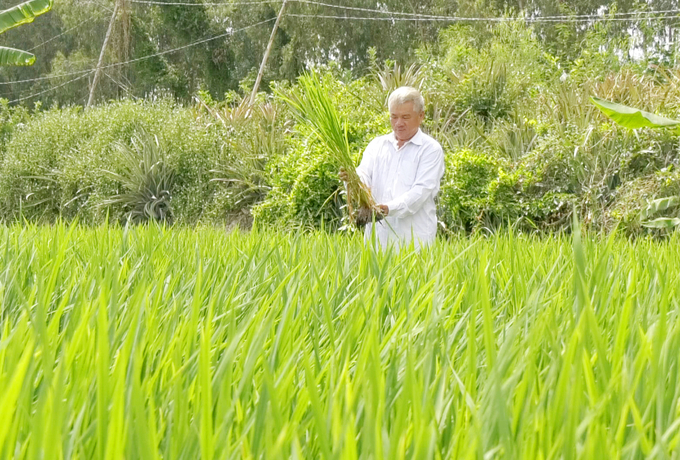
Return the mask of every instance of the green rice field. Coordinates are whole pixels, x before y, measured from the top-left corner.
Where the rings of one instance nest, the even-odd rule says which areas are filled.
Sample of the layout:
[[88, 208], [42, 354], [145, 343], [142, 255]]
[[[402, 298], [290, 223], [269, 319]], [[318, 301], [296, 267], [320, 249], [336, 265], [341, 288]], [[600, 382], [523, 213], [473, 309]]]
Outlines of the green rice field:
[[423, 252], [379, 253], [364, 245], [360, 238], [320, 233], [289, 235], [258, 231], [226, 233], [216, 228], [180, 229], [25, 225], [0, 228], [0, 459], [480, 459], [513, 458], [539, 459], [680, 458], [680, 238], [663, 241], [558, 237], [538, 239], [508, 234], [441, 241]]

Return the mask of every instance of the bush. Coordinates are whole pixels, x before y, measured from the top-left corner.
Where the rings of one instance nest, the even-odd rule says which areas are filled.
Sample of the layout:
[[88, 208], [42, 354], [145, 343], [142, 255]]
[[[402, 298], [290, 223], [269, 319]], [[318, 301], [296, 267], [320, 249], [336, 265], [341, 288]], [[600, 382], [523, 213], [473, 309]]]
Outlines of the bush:
[[636, 178], [617, 190], [613, 204], [604, 216], [611, 230], [618, 223], [623, 232], [629, 235], [638, 235], [653, 232], [653, 230], [646, 229], [641, 226], [640, 214], [650, 201], [659, 198], [676, 195], [680, 195], [680, 170], [672, 166], [646, 176]]
[[115, 157], [120, 161], [119, 168], [121, 172], [117, 173], [105, 171], [106, 175], [113, 180], [122, 185], [123, 191], [104, 202], [110, 205], [122, 205], [126, 222], [139, 223], [145, 223], [149, 221], [172, 223], [174, 218], [171, 202], [175, 187], [175, 180], [176, 172], [169, 164], [165, 145], [161, 144], [157, 136], [148, 133], [142, 130], [131, 138], [132, 147], [122, 142], [116, 143], [114, 147]]
[[205, 205], [211, 200], [215, 187], [210, 181], [210, 171], [215, 159], [223, 154], [224, 130], [197, 122], [194, 112], [167, 101], [151, 102], [122, 101], [101, 106], [85, 111], [80, 108], [53, 109], [35, 114], [28, 123], [16, 131], [6, 148], [0, 180], [0, 208], [4, 219], [17, 219], [21, 213], [25, 218], [51, 222], [58, 218], [71, 219], [77, 216], [83, 221], [93, 223], [100, 222], [108, 215], [113, 219], [121, 219], [125, 211], [122, 206], [111, 205], [109, 198], [122, 192], [120, 184], [104, 171], [119, 173], [122, 162], [113, 146], [117, 143], [129, 144], [132, 137], [141, 130], [155, 134], [166, 148], [167, 164], [176, 172], [173, 199], [176, 221], [190, 223], [200, 220]]
[[454, 152], [446, 152], [446, 172], [442, 183], [440, 195], [440, 219], [447, 229], [452, 231], [457, 230], [469, 231], [483, 225], [484, 214], [489, 210], [489, 187], [499, 176], [501, 169], [498, 161], [485, 153], [465, 149]]
[[545, 52], [531, 29], [520, 22], [499, 24], [481, 33], [478, 27], [462, 25], [452, 26], [441, 33], [438, 56], [426, 55], [422, 57], [431, 61], [427, 92], [431, 92], [436, 103], [452, 106], [458, 114], [469, 112], [487, 119], [508, 117], [521, 105], [532, 105], [534, 97], [539, 88], [557, 80], [557, 61]]
[[[323, 226], [328, 229], [338, 228], [342, 215], [340, 191], [341, 184], [337, 176], [338, 171], [334, 164], [325, 158], [326, 151], [318, 144], [308, 151], [292, 151], [284, 157], [289, 161], [282, 159], [274, 164], [273, 171], [287, 169], [281, 176], [273, 176], [274, 185], [266, 199], [253, 210], [254, 221], [257, 225], [272, 226], [289, 229], [311, 229]], [[300, 153], [304, 155], [296, 161], [292, 157]]]
[[217, 185], [213, 201], [207, 206], [206, 217], [212, 221], [237, 220], [240, 225], [249, 226], [251, 208], [262, 201], [272, 188], [267, 170], [268, 166], [273, 159], [280, 158], [286, 151], [286, 137], [284, 133], [287, 128], [285, 119], [286, 113], [283, 106], [276, 104], [268, 98], [261, 98], [254, 108], [250, 106], [249, 97], [242, 98], [231, 92], [227, 97], [226, 103], [216, 103], [210, 99], [201, 105], [206, 110], [205, 123], [213, 121], [225, 130], [224, 134], [225, 142], [219, 156], [214, 160], [211, 172], [211, 181]]
[[25, 107], [19, 106], [10, 107], [6, 99], [0, 99], [0, 155], [4, 154], [5, 148], [12, 136], [15, 130], [19, 128], [29, 121], [30, 117], [30, 113]]
[[[588, 97], [596, 95], [672, 116], [680, 107], [679, 70], [647, 66], [619, 57], [620, 39], [610, 39], [606, 24], [589, 31], [574, 62], [559, 62], [547, 52], [531, 28], [519, 22], [494, 25], [454, 26], [441, 33], [438, 44], [418, 51], [416, 63], [372, 63], [370, 76], [358, 79], [332, 65], [321, 71], [334, 103], [348, 123], [348, 137], [356, 164], [370, 139], [391, 131], [385, 105], [389, 91], [406, 82], [420, 87], [427, 101], [424, 129], [445, 147], [447, 170], [441, 188], [439, 216], [444, 229], [467, 232], [498, 228], [509, 223], [524, 231], [568, 231], [575, 208], [587, 229], [611, 229], [620, 221], [632, 235], [642, 233], [637, 215], [648, 199], [676, 193], [680, 143], [677, 131], [628, 130], [615, 126], [591, 105]], [[336, 166], [310, 128], [294, 124], [285, 106], [262, 92], [254, 108], [233, 91], [217, 102], [202, 91], [195, 106], [188, 109], [168, 100], [115, 102], [86, 110], [76, 107], [29, 111], [0, 104], [0, 217], [6, 221], [23, 217], [36, 222], [78, 218], [87, 223], [122, 220], [136, 207], [111, 199], [136, 188], [126, 184], [124, 162], [114, 144], [130, 145], [131, 137], [143, 130], [156, 135], [163, 148], [163, 164], [174, 176], [165, 201], [176, 223], [237, 221], [246, 224], [252, 217], [257, 224], [283, 228], [339, 228], [342, 224], [344, 198]], [[290, 83], [279, 83], [275, 88], [285, 92]], [[142, 209], [152, 198], [139, 199]]]

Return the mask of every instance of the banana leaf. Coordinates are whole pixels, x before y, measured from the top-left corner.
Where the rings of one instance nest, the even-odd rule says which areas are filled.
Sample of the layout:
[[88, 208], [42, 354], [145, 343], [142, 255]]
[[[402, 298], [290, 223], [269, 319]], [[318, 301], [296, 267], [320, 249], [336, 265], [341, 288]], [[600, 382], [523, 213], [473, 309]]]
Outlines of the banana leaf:
[[23, 24], [32, 22], [38, 16], [47, 12], [52, 8], [53, 0], [30, 0], [0, 12], [0, 34], [8, 30]]
[[0, 66], [28, 66], [32, 65], [35, 61], [35, 55], [28, 52], [7, 47], [0, 47]]
[[591, 97], [591, 101], [597, 106], [600, 111], [620, 125], [627, 128], [636, 129], [645, 127], [654, 128], [674, 127], [680, 125], [680, 121], [660, 116], [621, 104], [608, 101], [595, 97]]
[[641, 215], [641, 219], [645, 220], [660, 212], [676, 206], [680, 203], [680, 197], [676, 196], [667, 197], [654, 200], [648, 204], [648, 206], [642, 210]]
[[665, 229], [671, 229], [677, 227], [680, 223], [680, 218], [658, 218], [651, 221], [641, 223], [643, 226], [648, 228]]

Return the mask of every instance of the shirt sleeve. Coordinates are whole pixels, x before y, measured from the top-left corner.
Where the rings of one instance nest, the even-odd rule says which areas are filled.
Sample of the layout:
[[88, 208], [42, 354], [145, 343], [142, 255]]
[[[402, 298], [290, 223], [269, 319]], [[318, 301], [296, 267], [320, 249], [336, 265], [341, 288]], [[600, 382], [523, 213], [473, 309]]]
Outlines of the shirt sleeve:
[[444, 173], [444, 155], [441, 146], [438, 145], [425, 152], [418, 166], [415, 179], [411, 189], [392, 200], [384, 204], [388, 206], [389, 210], [388, 215], [397, 218], [412, 215], [418, 211], [429, 198], [434, 198], [439, 191], [441, 179]]
[[363, 183], [370, 188], [373, 186], [372, 180], [377, 146], [377, 140], [375, 139], [369, 143], [369, 144], [363, 152], [362, 159], [359, 165], [356, 169], [356, 171]]

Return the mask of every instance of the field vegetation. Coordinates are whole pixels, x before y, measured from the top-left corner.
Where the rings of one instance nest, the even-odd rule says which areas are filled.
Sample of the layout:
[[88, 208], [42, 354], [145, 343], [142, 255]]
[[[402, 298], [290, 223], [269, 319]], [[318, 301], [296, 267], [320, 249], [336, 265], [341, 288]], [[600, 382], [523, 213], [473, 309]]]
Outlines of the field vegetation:
[[669, 241], [575, 238], [542, 239], [506, 233], [491, 237], [453, 238], [420, 253], [376, 252], [353, 235], [224, 232], [216, 228], [170, 229], [153, 225], [122, 228], [54, 225], [0, 227], [2, 329], [0, 340], [0, 458], [292, 458], [361, 459], [376, 458], [673, 458], [680, 448], [679, 373], [680, 319], [678, 315], [680, 246], [675, 235]]
[[[491, 25], [455, 25], [443, 30], [435, 43], [422, 45], [411, 63], [379, 62], [374, 52], [363, 77], [333, 64], [317, 67], [314, 78], [271, 83], [272, 93], [262, 92], [251, 107], [246, 86], [217, 100], [204, 90], [189, 106], [167, 98], [110, 102], [85, 110], [77, 106], [28, 109], [5, 105], [0, 108], [0, 219], [7, 223], [23, 220], [50, 223], [61, 219], [95, 225], [105, 222], [160, 220], [181, 224], [216, 223], [249, 228], [254, 219], [256, 225], [290, 229], [337, 229], [343, 226], [345, 197], [337, 175], [340, 157], [329, 146], [337, 145], [344, 163], [358, 162], [364, 148], [373, 137], [390, 131], [385, 102], [390, 91], [403, 84], [420, 87], [426, 98], [425, 130], [443, 143], [447, 169], [438, 202], [441, 234], [488, 232], [512, 225], [519, 232], [556, 233], [570, 229], [574, 209], [586, 229], [606, 232], [616, 228], [628, 235], [659, 234], [663, 231], [643, 228], [640, 214], [650, 200], [679, 195], [677, 130], [622, 129], [599, 112], [589, 97], [595, 96], [673, 118], [677, 116], [680, 86], [672, 50], [659, 49], [641, 61], [621, 52], [631, 46], [621, 38], [616, 22], [604, 19], [587, 30], [575, 56], [558, 55], [532, 27], [518, 21]], [[309, 91], [327, 95], [325, 103], [334, 110], [335, 139], [310, 121], [312, 112], [302, 113], [289, 103]]]
[[[45, 16], [49, 28], [29, 27], [11, 43], [40, 57], [28, 70], [0, 68], [0, 382], [0, 459], [406, 459], [603, 459], [680, 458], [680, 234], [680, 132], [675, 125], [680, 107], [677, 32], [667, 0], [600, 2], [589, 0], [421, 0], [406, 12], [403, 0], [385, 0], [381, 6], [395, 12], [523, 19], [494, 21], [350, 21], [321, 14], [381, 14], [369, 0], [345, 0], [339, 4], [292, 0], [276, 39], [260, 92], [250, 101], [254, 72], [277, 11], [275, 2], [193, 3], [122, 1], [95, 106], [82, 108], [88, 72], [99, 52], [102, 18], [110, 13], [101, 3], [61, 1]], [[423, 129], [442, 143], [447, 167], [438, 199], [440, 239], [421, 251], [376, 250], [347, 224], [350, 209], [375, 204], [352, 170], [370, 140], [390, 130], [386, 101], [391, 91], [404, 84], [419, 88], [427, 101]], [[646, 111], [626, 128], [606, 117], [593, 103], [621, 122], [618, 103]], [[351, 177], [348, 191], [337, 178], [341, 165]], [[534, 17], [560, 14], [561, 20], [531, 24]], [[82, 84], [70, 85], [64, 76], [83, 72]]]

